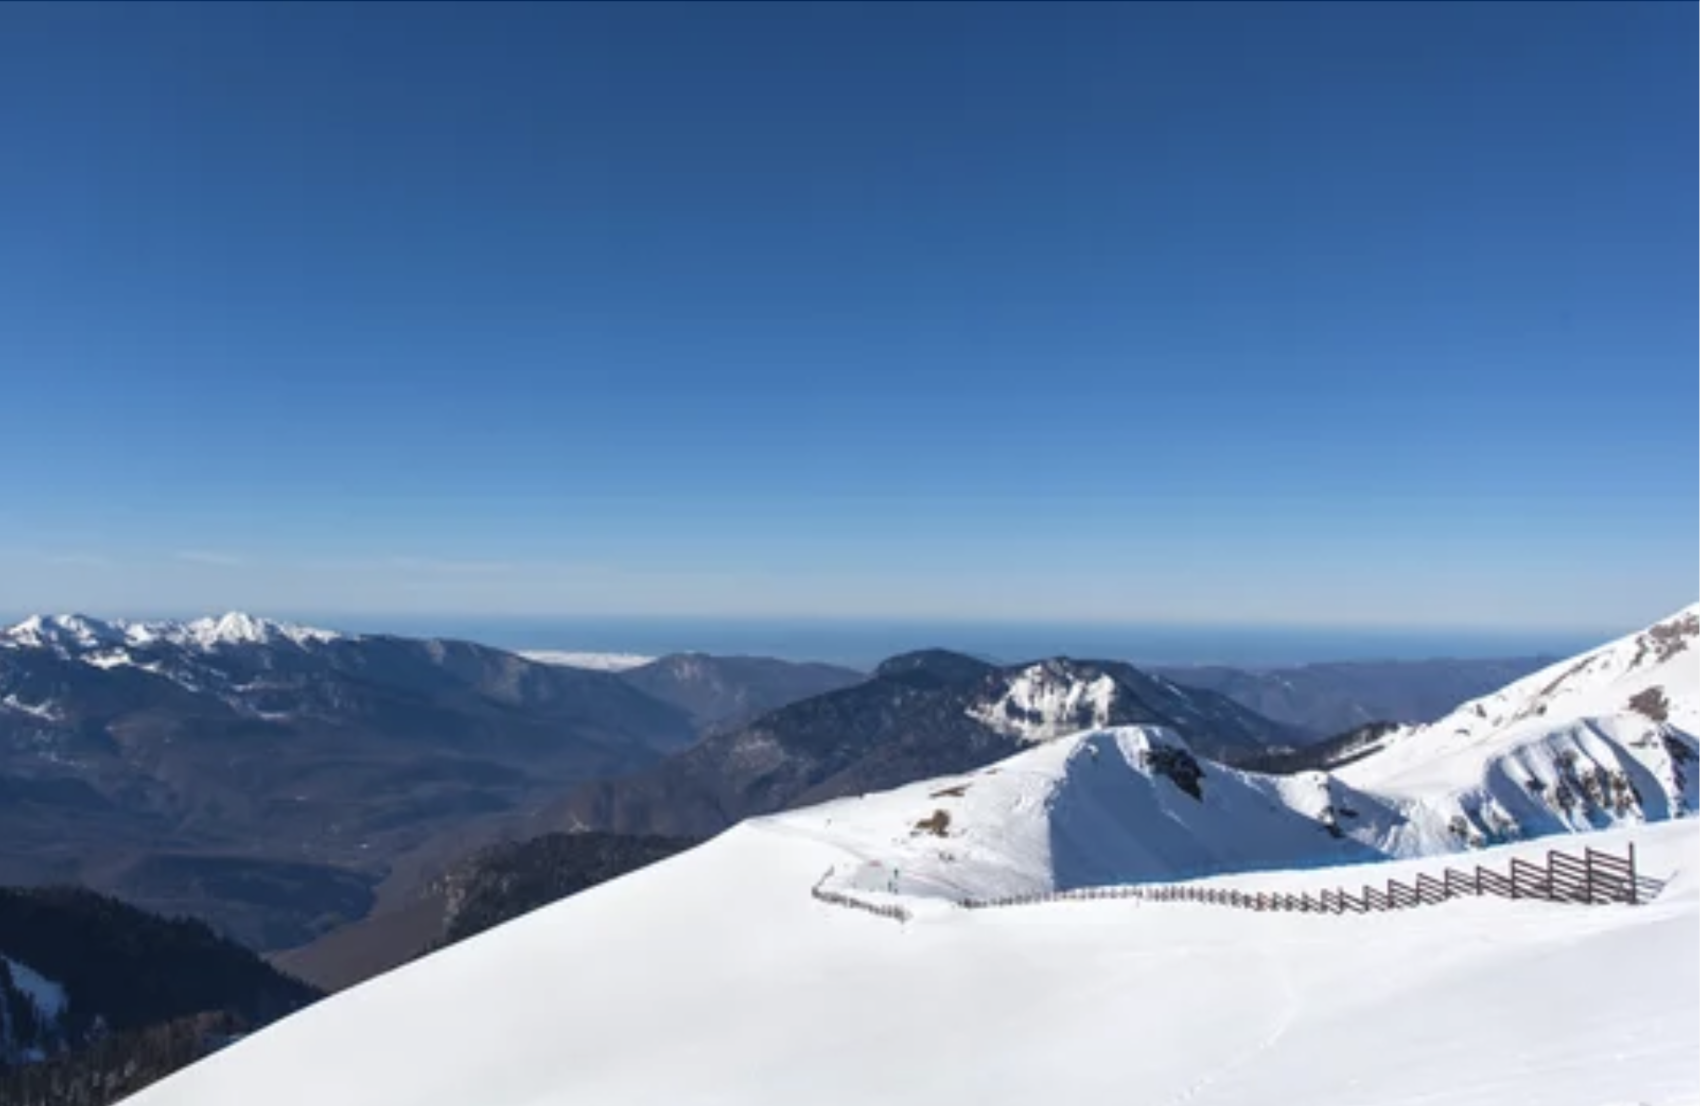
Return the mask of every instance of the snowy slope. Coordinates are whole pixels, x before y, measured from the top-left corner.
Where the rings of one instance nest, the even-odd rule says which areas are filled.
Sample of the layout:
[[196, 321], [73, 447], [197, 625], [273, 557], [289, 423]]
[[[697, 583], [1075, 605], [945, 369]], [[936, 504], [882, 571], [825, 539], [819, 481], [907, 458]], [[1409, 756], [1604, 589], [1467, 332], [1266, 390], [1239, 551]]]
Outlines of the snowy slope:
[[1646, 868], [1672, 880], [1651, 906], [1587, 908], [1482, 900], [1402, 913], [1318, 918], [1122, 900], [969, 912], [936, 904], [906, 926], [813, 901], [805, 891], [824, 869], [860, 856], [783, 818], [746, 823], [702, 847], [531, 915], [326, 1001], [198, 1064], [132, 1099], [139, 1106], [487, 1106], [861, 1103], [1001, 1106], [1058, 1100], [1211, 1106], [1541, 1103], [1545, 1106], [1700, 1103], [1692, 1044], [1700, 1027], [1699, 890], [1691, 866], [1700, 823], [1690, 820], [1603, 834], [1594, 844], [1615, 850], [1633, 838]]
[[1397, 730], [1377, 740], [1374, 752], [1332, 773], [1309, 771], [1277, 776], [1237, 770], [1192, 754], [1182, 737], [1161, 726], [1122, 726], [1056, 738], [1046, 730], [1052, 720], [1100, 714], [1114, 688], [1054, 679], [1046, 666], [1034, 666], [1011, 682], [1009, 696], [1018, 709], [990, 716], [1031, 722], [1021, 736], [1046, 742], [981, 771], [783, 815], [778, 822], [850, 846], [859, 859], [834, 871], [825, 888], [846, 891], [891, 889], [910, 896], [990, 898], [1111, 883], [1161, 880], [1281, 867], [1293, 868], [1444, 854], [1516, 840], [1683, 817], [1695, 812], [1700, 701], [1699, 605], [1634, 634], [1516, 682], [1428, 726]]
[[1467, 703], [1431, 725], [1398, 730], [1381, 739], [1379, 751], [1336, 771], [1351, 786], [1387, 797], [1409, 819], [1402, 851], [1432, 851], [1463, 840], [1472, 844], [1681, 816], [1696, 811], [1700, 723], [1700, 604], [1644, 630], [1531, 675], [1491, 695]]
[[775, 816], [774, 825], [831, 843], [851, 856], [825, 883], [825, 890], [881, 891], [895, 888], [905, 898], [980, 899], [1098, 885], [1175, 879], [1221, 872], [1383, 860], [1398, 815], [1384, 805], [1316, 772], [1280, 777], [1241, 772], [1192, 755], [1179, 735], [1163, 728], [1134, 726], [1092, 731], [1052, 741], [982, 770]]
[[[1663, 819], [1692, 807], [1691, 782], [1665, 796], [1659, 772], [1681, 769], [1691, 744], [1695, 679], [1688, 613], [1465, 707], [1439, 725], [1394, 733], [1377, 752], [1339, 772], [1267, 777], [1198, 758], [1170, 728], [1133, 724], [1052, 738], [988, 768], [747, 822], [704, 846], [504, 926], [314, 1007], [137, 1097], [142, 1106], [286, 1103], [529, 1106], [557, 1103], [1021, 1103], [1045, 1099], [1235, 1104], [1302, 1101], [1313, 1106], [1700, 1103], [1691, 1043], [1700, 1027], [1700, 883], [1693, 868], [1700, 819]], [[1121, 899], [966, 912], [954, 900], [1211, 872], [1243, 887], [1278, 891], [1354, 884], [1368, 877], [1351, 863], [1379, 859], [1374, 879], [1434, 870], [1440, 854], [1487, 843], [1485, 835], [1450, 832], [1449, 813], [1509, 804], [1544, 772], [1595, 804], [1517, 809], [1519, 834], [1590, 830], [1588, 844], [1615, 852], [1635, 843], [1642, 873], [1666, 883], [1652, 904], [1630, 909], [1469, 900], [1417, 911], [1322, 918]], [[813, 900], [811, 885], [908, 910], [904, 924]], [[1066, 717], [1094, 706], [1033, 693], [1003, 717]], [[1545, 853], [1546, 840], [1487, 847], [1479, 862]], [[1620, 810], [1611, 774], [1581, 776], [1580, 756], [1631, 778]]]

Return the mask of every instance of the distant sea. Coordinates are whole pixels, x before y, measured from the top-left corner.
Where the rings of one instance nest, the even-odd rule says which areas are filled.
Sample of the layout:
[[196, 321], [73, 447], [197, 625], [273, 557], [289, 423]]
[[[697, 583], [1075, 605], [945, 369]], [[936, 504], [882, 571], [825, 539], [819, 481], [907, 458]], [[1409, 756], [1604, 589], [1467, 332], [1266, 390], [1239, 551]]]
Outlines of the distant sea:
[[1549, 656], [1563, 657], [1595, 647], [1616, 635], [1515, 632], [1197, 626], [867, 622], [826, 620], [729, 620], [640, 618], [548, 619], [403, 616], [302, 618], [310, 623], [345, 630], [459, 638], [513, 650], [550, 650], [658, 655], [677, 652], [756, 655], [829, 662], [867, 670], [886, 657], [920, 648], [941, 647], [1003, 663], [1060, 655], [1155, 665], [1221, 664], [1242, 667], [1267, 667], [1326, 661]]

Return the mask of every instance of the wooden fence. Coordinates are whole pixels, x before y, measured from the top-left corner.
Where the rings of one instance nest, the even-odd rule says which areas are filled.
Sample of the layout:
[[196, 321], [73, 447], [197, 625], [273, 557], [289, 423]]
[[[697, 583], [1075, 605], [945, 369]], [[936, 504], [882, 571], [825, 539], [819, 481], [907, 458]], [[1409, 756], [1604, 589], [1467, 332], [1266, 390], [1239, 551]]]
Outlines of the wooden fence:
[[1097, 887], [1071, 891], [1029, 894], [989, 900], [965, 899], [958, 904], [970, 910], [1048, 902], [1108, 899], [1135, 899], [1153, 902], [1195, 902], [1261, 912], [1289, 912], [1327, 914], [1382, 912], [1437, 904], [1456, 897], [1493, 895], [1509, 899], [1578, 904], [1639, 904], [1642, 900], [1641, 883], [1636, 873], [1634, 847], [1632, 843], [1622, 858], [1587, 847], [1579, 855], [1556, 850], [1547, 851], [1544, 866], [1513, 857], [1505, 873], [1481, 865], [1467, 871], [1446, 867], [1439, 877], [1420, 872], [1411, 883], [1389, 878], [1383, 886], [1363, 885], [1358, 892], [1342, 888], [1300, 893], [1256, 891], [1190, 885]]
[[832, 875], [835, 869], [829, 868], [811, 889], [811, 894], [816, 900], [834, 905], [862, 911], [881, 917], [885, 917], [902, 922], [907, 922], [911, 916], [908, 910], [896, 904], [883, 904], [873, 903], [838, 892], [823, 889], [824, 884]]

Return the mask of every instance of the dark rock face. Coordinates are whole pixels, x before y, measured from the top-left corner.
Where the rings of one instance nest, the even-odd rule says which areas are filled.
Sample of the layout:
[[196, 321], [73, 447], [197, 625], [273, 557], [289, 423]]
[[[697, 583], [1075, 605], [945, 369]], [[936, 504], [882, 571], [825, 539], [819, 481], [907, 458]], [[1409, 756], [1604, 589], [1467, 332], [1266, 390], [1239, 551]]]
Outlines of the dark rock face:
[[1163, 776], [1173, 782], [1175, 786], [1195, 800], [1202, 801], [1202, 784], [1205, 774], [1197, 759], [1183, 748], [1154, 743], [1141, 754], [1142, 766], [1154, 774]]

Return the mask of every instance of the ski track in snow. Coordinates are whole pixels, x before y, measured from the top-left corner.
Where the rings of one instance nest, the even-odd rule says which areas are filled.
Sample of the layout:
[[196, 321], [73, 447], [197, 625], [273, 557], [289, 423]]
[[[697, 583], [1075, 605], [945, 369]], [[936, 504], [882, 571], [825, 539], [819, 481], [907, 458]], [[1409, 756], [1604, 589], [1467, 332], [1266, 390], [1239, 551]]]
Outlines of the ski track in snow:
[[1205, 1073], [1179, 1093], [1166, 1100], [1164, 1106], [1208, 1103], [1212, 1089], [1278, 1046], [1298, 1017], [1300, 1002], [1288, 968], [1279, 959], [1265, 951], [1258, 951], [1259, 958], [1266, 970], [1275, 977], [1280, 998], [1279, 1009], [1272, 1028], [1253, 1045], [1219, 1066], [1206, 1064]]

